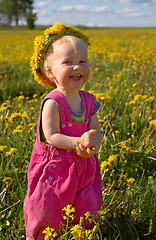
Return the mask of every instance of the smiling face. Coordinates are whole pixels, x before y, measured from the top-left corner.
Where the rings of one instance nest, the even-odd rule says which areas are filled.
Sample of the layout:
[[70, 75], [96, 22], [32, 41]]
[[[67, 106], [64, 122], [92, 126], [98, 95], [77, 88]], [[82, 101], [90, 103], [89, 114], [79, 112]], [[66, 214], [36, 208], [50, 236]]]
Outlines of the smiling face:
[[62, 89], [66, 90], [71, 91], [79, 90], [82, 85], [88, 80], [90, 74], [90, 70], [88, 64], [88, 57], [87, 48], [83, 41], [75, 37], [71, 36], [65, 36], [53, 43], [48, 52], [47, 57], [45, 63], [45, 68], [46, 76], [47, 76], [49, 80], [53, 81], [56, 85], [57, 89]]

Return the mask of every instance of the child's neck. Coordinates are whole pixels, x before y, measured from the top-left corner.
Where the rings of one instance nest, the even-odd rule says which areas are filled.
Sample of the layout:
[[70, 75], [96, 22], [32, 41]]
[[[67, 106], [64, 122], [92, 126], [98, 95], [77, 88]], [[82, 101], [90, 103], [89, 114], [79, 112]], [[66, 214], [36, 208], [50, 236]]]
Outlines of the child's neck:
[[67, 101], [69, 105], [73, 111], [79, 113], [79, 114], [83, 113], [83, 110], [81, 97], [79, 93], [79, 90], [70, 91], [62, 89], [57, 88], [66, 98]]
[[72, 89], [74, 90], [70, 89], [66, 89], [62, 87], [58, 86], [57, 89], [58, 90], [65, 96], [67, 97], [68, 96], [75, 97], [75, 96], [79, 95], [79, 89]]

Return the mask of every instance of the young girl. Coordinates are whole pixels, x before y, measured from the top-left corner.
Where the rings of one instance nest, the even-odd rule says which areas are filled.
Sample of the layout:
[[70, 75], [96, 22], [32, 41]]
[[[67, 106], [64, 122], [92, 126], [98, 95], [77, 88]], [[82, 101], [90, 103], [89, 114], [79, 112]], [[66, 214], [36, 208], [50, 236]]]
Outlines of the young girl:
[[[96, 217], [97, 211], [100, 210], [102, 198], [101, 189], [101, 179], [99, 162], [96, 154], [99, 148], [101, 140], [101, 132], [96, 113], [99, 108], [99, 105], [92, 94], [79, 90], [88, 79], [90, 74], [88, 63], [87, 45], [89, 45], [89, 40], [80, 30], [68, 25], [58, 23], [44, 32], [44, 36], [37, 36], [34, 47], [34, 53], [31, 60], [31, 64], [35, 78], [41, 84], [55, 88], [44, 99], [41, 106], [38, 122], [36, 140], [28, 170], [28, 189], [24, 204], [24, 211], [27, 240], [40, 240], [44, 239], [43, 230], [48, 226], [55, 229], [55, 232], [59, 234], [61, 223], [65, 223], [62, 216], [63, 214], [62, 209], [69, 204], [75, 208], [73, 224], [79, 223], [80, 217], [89, 212]], [[93, 227], [86, 219], [84, 227], [89, 228]]]

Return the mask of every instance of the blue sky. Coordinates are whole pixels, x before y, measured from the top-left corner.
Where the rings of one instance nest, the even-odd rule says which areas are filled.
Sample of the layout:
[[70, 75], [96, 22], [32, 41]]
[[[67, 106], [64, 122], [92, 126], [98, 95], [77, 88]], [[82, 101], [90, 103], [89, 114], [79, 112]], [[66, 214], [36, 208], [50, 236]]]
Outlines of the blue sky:
[[132, 26], [137, 27], [142, 26], [140, 27], [147, 26], [156, 26], [156, 0], [116, 0], [118, 1], [110, 0], [78, 0], [80, 1], [72, 0], [34, 0], [34, 12], [37, 12], [38, 20], [37, 18], [36, 24], [48, 25], [52, 25], [56, 22], [63, 22], [67, 24], [75, 25], [98, 26]]

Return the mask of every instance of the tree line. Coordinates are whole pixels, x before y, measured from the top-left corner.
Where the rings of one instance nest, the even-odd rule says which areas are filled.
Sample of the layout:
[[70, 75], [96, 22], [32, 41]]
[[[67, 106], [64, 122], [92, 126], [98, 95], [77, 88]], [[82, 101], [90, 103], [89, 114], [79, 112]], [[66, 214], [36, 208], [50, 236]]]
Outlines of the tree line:
[[19, 20], [23, 19], [26, 20], [28, 28], [34, 28], [36, 19], [37, 19], [37, 13], [33, 13], [33, 0], [0, 0], [0, 23], [5, 25], [10, 26], [13, 24], [19, 25]]

